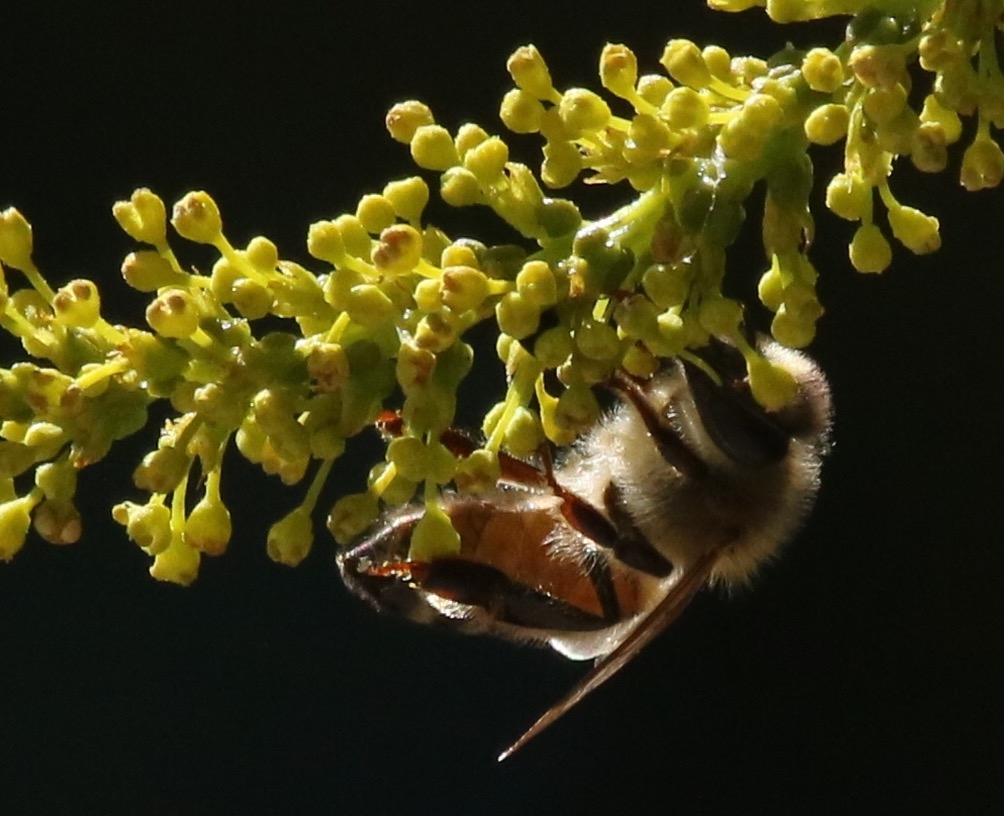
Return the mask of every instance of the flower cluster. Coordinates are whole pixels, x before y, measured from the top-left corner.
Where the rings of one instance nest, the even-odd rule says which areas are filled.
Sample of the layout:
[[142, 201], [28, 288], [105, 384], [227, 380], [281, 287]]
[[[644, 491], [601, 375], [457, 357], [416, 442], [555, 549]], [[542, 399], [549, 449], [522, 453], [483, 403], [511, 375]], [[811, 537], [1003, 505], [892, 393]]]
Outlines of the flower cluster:
[[[892, 259], [886, 231], [912, 252], [932, 252], [940, 245], [937, 220], [897, 201], [888, 184], [895, 158], [907, 155], [916, 169], [934, 173], [948, 166], [947, 146], [962, 138], [961, 116], [976, 117], [976, 133], [962, 160], [961, 181], [969, 190], [996, 186], [1004, 173], [1004, 156], [989, 130], [1004, 124], [1004, 86], [994, 49], [999, 3], [863, 2], [766, 2], [775, 21], [853, 13], [844, 42], [834, 49], [784, 50], [767, 61], [672, 39], [649, 74], [626, 45], [608, 44], [599, 58], [600, 93], [579, 86], [558, 90], [538, 49], [522, 46], [507, 61], [513, 87], [501, 100], [500, 121], [513, 134], [536, 134], [543, 141], [539, 171], [511, 159], [505, 139], [472, 122], [449, 131], [420, 101], [397, 103], [387, 115], [387, 128], [428, 175], [396, 180], [360, 199], [354, 211], [310, 226], [306, 244], [317, 270], [282, 259], [272, 241], [257, 236], [241, 249], [227, 241], [218, 207], [206, 192], [190, 192], [168, 211], [157, 195], [145, 189], [114, 205], [114, 217], [143, 248], [127, 255], [121, 270], [127, 284], [151, 295], [144, 328], [112, 326], [102, 318], [98, 288], [82, 279], [53, 290], [33, 264], [31, 227], [14, 208], [0, 214], [0, 326], [18, 338], [32, 359], [0, 370], [0, 558], [9, 559], [22, 546], [30, 524], [51, 543], [70, 543], [81, 536], [81, 518], [73, 502], [77, 472], [145, 424], [150, 403], [166, 398], [176, 412], [132, 476], [146, 501], [119, 503], [112, 514], [151, 557], [154, 577], [186, 584], [196, 577], [201, 557], [226, 551], [232, 520], [221, 495], [223, 453], [229, 446], [288, 485], [310, 480], [301, 503], [268, 531], [268, 553], [279, 562], [296, 565], [312, 548], [314, 512], [323, 483], [350, 439], [379, 420], [388, 437], [385, 459], [371, 469], [366, 490], [343, 497], [329, 510], [327, 527], [344, 544], [370, 526], [383, 504], [426, 503], [411, 546], [426, 555], [456, 548], [457, 536], [437, 502], [442, 486], [484, 491], [499, 479], [499, 451], [529, 458], [547, 444], [566, 445], [595, 422], [600, 411], [593, 389], [621, 369], [638, 378], [652, 375], [667, 357], [688, 356], [713, 336], [727, 339], [745, 355], [751, 392], [770, 411], [792, 398], [794, 380], [762, 358], [752, 344], [726, 262], [752, 196], [762, 196], [764, 260], [758, 289], [777, 341], [794, 348], [810, 344], [822, 313], [812, 260], [812, 146], [845, 142], [845, 168], [827, 182], [827, 207], [859, 225], [849, 246], [850, 262], [861, 272], [880, 272]], [[458, 387], [473, 365], [467, 330], [488, 319], [498, 326], [497, 353], [506, 366], [509, 388], [484, 420], [482, 445], [461, 457], [442, 440], [454, 419]], [[512, 227], [522, 244], [492, 246], [446, 233], [423, 219], [431, 187], [451, 206], [486, 206]], [[572, 199], [555, 194], [579, 181], [630, 186], [634, 200], [605, 216], [586, 218]], [[179, 237], [213, 247], [220, 257], [206, 272], [186, 271], [168, 242], [168, 220]], [[711, 6], [735, 12], [764, 2], [712, 0]], [[5, 270], [20, 270], [29, 286], [14, 290]], [[884, 205], [886, 230], [876, 221], [875, 201]]]

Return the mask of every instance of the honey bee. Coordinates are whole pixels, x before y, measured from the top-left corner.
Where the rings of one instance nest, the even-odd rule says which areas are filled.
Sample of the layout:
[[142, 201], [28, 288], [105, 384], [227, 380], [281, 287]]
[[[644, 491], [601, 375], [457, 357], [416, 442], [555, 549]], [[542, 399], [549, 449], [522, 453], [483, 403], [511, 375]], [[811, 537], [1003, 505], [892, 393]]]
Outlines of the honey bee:
[[[798, 384], [796, 399], [777, 412], [766, 412], [751, 396], [742, 355], [730, 344], [716, 340], [700, 351], [700, 364], [679, 357], [645, 383], [619, 373], [608, 385], [620, 402], [553, 464], [547, 450], [538, 465], [501, 456], [502, 479], [498, 487], [485, 495], [444, 494], [441, 503], [461, 538], [458, 555], [422, 562], [408, 561], [409, 542], [422, 508], [408, 507], [391, 510], [361, 543], [339, 556], [338, 566], [349, 589], [378, 608], [422, 623], [446, 625], [464, 632], [491, 634], [515, 641], [546, 644], [573, 660], [595, 659], [592, 669], [498, 758], [505, 759], [607, 680], [680, 615], [693, 596], [705, 585], [744, 586], [795, 532], [815, 499], [832, 420], [829, 387], [821, 369], [810, 358], [765, 339], [757, 343], [765, 358], [789, 372]], [[443, 442], [460, 454], [475, 447], [465, 435], [450, 430]]]

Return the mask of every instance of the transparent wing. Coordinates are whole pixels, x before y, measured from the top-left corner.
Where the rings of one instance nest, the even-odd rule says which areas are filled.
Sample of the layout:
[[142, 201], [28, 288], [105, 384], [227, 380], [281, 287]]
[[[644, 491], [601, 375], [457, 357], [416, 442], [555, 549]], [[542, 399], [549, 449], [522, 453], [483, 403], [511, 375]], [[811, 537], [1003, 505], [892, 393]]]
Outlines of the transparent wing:
[[662, 601], [630, 631], [623, 641], [608, 655], [600, 660], [570, 691], [566, 696], [552, 706], [517, 740], [497, 757], [499, 762], [503, 761], [548, 727], [617, 672], [637, 655], [639, 651], [676, 620], [698, 591], [705, 585], [718, 558], [718, 551], [711, 551], [687, 569]]

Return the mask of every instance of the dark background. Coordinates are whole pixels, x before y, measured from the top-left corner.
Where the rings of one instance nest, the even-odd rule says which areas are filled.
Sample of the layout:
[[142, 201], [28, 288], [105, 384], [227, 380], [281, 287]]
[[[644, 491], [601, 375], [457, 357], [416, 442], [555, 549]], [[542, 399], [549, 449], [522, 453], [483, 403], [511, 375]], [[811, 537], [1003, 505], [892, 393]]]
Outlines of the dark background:
[[[827, 309], [814, 351], [831, 378], [837, 406], [836, 440], [816, 512], [783, 561], [766, 571], [756, 591], [731, 599], [708, 592], [645, 654], [569, 716], [501, 767], [494, 755], [585, 671], [551, 654], [492, 641], [454, 637], [379, 618], [347, 595], [333, 568], [334, 547], [322, 530], [312, 556], [296, 571], [270, 563], [264, 553], [264, 530], [296, 502], [293, 494], [236, 461], [225, 490], [238, 519], [230, 554], [208, 564], [190, 589], [155, 583], [146, 574], [148, 560], [108, 518], [111, 503], [135, 495], [128, 475], [153, 438], [149, 434], [83, 474], [79, 491], [88, 527], [80, 544], [58, 550], [33, 537], [12, 564], [0, 565], [0, 813], [273, 813], [989, 813], [1004, 807], [1001, 491], [1001, 192], [964, 194], [952, 174], [921, 178], [905, 167], [894, 191], [941, 218], [945, 250], [922, 260], [897, 249], [894, 267], [881, 277], [858, 276], [845, 260], [850, 225], [821, 217], [815, 256]], [[338, 3], [279, 4], [95, 3], [0, 10], [0, 207], [16, 204], [34, 224], [38, 262], [53, 282], [84, 275], [99, 281], [112, 321], [140, 322], [142, 301], [119, 280], [118, 266], [132, 245], [110, 217], [111, 202], [146, 184], [171, 202], [190, 189], [209, 189], [219, 203], [233, 244], [262, 232], [277, 242], [283, 256], [304, 262], [307, 224], [354, 208], [359, 195], [412, 172], [407, 150], [385, 135], [382, 115], [395, 100], [422, 97], [451, 129], [470, 118], [498, 131], [496, 104], [509, 85], [503, 62], [514, 47], [533, 40], [548, 58], [556, 84], [598, 86], [595, 61], [605, 40], [627, 42], [653, 71], [666, 38], [680, 35], [756, 54], [839, 39], [840, 24], [772, 29], [761, 13], [711, 14], [697, 0], [612, 4], [598, 12], [579, 2], [480, 4]], [[509, 236], [482, 214], [433, 212], [448, 229], [501, 240]], [[360, 488], [370, 449], [363, 443], [341, 464], [330, 494]], [[463, 408], [473, 418], [501, 391], [498, 382], [472, 390]], [[762, 264], [753, 218], [733, 264]], [[177, 241], [183, 260], [204, 264], [209, 256]], [[835, 151], [821, 153], [821, 169], [840, 161]], [[589, 199], [616, 204], [623, 190]], [[5, 340], [3, 363], [21, 353]]]

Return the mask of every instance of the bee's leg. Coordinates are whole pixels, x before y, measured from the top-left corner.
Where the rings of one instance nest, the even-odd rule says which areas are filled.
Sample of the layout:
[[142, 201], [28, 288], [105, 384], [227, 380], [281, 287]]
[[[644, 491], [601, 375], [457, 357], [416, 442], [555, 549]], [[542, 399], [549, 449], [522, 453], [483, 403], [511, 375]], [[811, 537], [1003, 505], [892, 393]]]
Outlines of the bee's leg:
[[564, 631], [593, 631], [608, 627], [610, 623], [605, 614], [599, 615], [581, 608], [573, 603], [512, 579], [504, 572], [490, 565], [461, 558], [441, 558], [429, 562], [419, 561], [393, 562], [369, 569], [368, 577], [411, 584], [426, 592], [457, 603], [481, 608], [492, 620], [532, 629], [554, 629]]
[[614, 553], [620, 561], [638, 570], [657, 577], [667, 577], [673, 569], [673, 564], [654, 547], [649, 540], [638, 528], [624, 504], [621, 490], [617, 484], [610, 482], [605, 489], [603, 495], [605, 508], [613, 524], [619, 533], [619, 537], [613, 547]]
[[[622, 562], [636, 569], [658, 577], [664, 577], [672, 571], [673, 566], [648, 540], [637, 528], [622, 503], [619, 488], [611, 482], [604, 491], [605, 515], [586, 500], [561, 485], [555, 477], [550, 447], [545, 447], [541, 452], [544, 474], [550, 487], [561, 500], [561, 513], [571, 527], [601, 547], [609, 550]], [[610, 578], [607, 570], [607, 576], [591, 576], [602, 599], [603, 593], [601, 582]]]
[[693, 479], [703, 478], [707, 473], [707, 465], [681, 438], [677, 432], [653, 406], [637, 383], [622, 374], [618, 374], [606, 385], [619, 396], [631, 403], [642, 419], [651, 437], [664, 459], [685, 477]]

